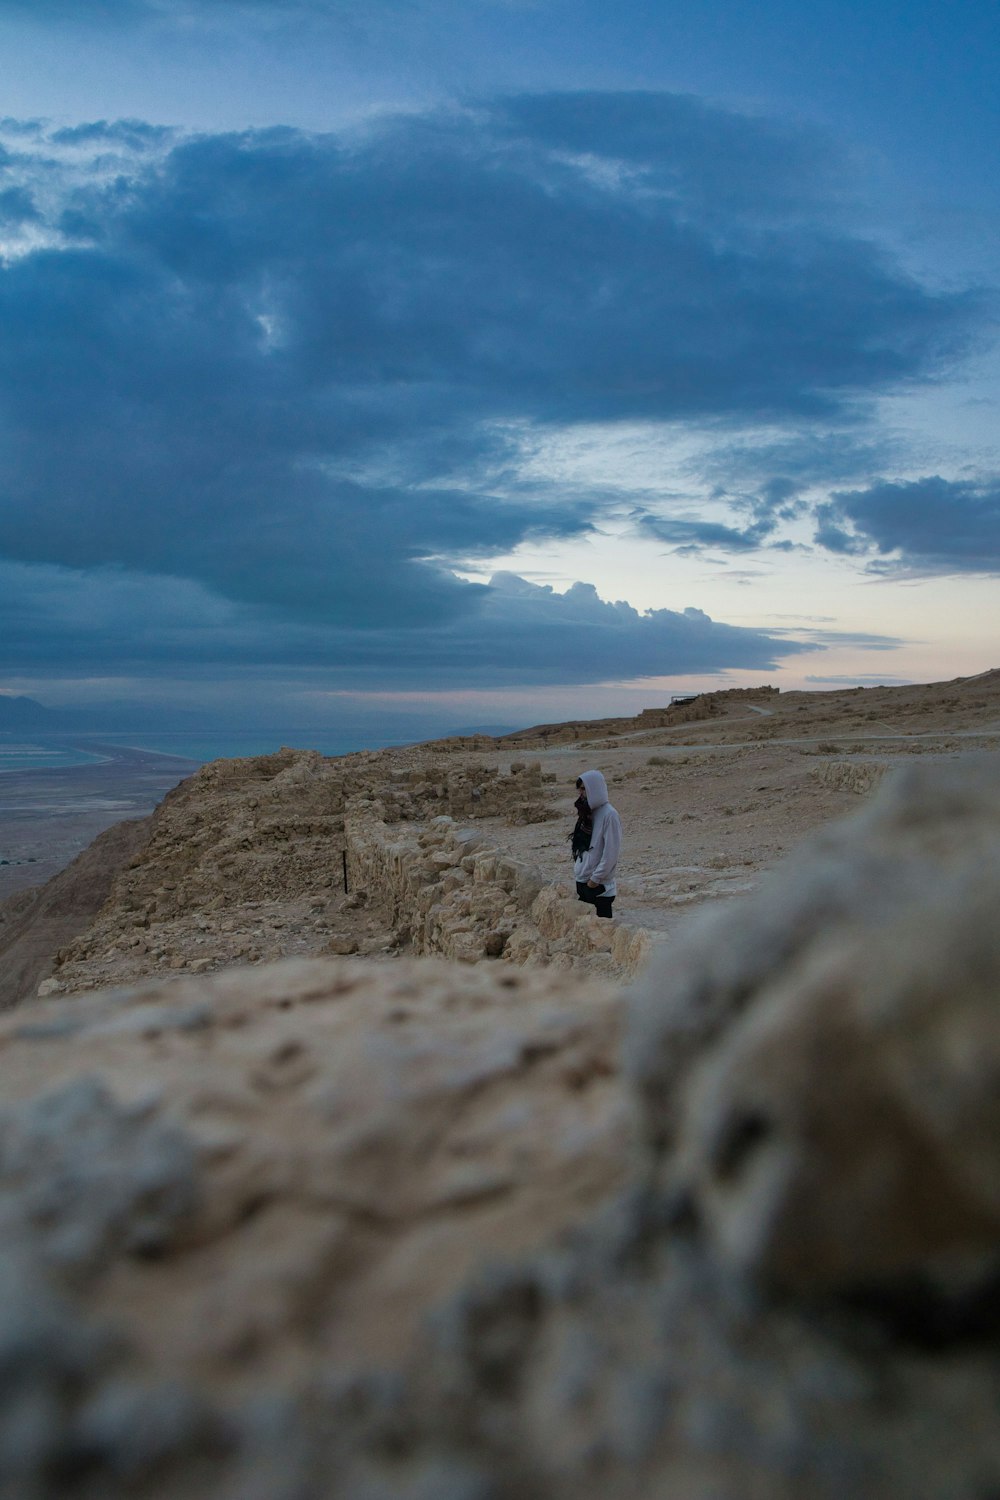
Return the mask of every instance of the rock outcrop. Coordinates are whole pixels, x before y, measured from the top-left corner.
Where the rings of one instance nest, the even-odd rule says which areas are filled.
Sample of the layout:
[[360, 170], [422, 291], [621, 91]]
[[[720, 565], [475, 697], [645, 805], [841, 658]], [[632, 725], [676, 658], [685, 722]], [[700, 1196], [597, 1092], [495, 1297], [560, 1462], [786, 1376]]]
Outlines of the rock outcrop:
[[652, 972], [640, 988], [629, 1036], [654, 1191], [697, 1216], [722, 1259], [769, 1286], [802, 1294], [906, 1295], [908, 1319], [931, 1330], [951, 1310], [958, 1321], [1000, 1289], [1000, 989], [1000, 779], [992, 756], [943, 775], [911, 768], [851, 822], [834, 828], [783, 866], [722, 926], [705, 923], [672, 957], [669, 984]]
[[857, 795], [866, 796], [878, 786], [886, 772], [885, 764], [853, 761], [832, 760], [827, 761], [814, 772], [816, 778], [828, 786], [849, 791]]
[[[328, 759], [315, 752], [284, 750], [272, 756], [211, 763], [168, 794], [140, 836], [118, 842], [115, 860], [105, 859], [104, 906], [95, 899], [57, 948], [44, 993], [81, 993], [114, 983], [134, 983], [159, 972], [202, 973], [232, 964], [332, 953], [412, 952], [473, 962], [495, 957], [517, 964], [548, 963], [621, 977], [637, 972], [652, 942], [641, 928], [599, 921], [528, 863], [512, 858], [475, 830], [486, 819], [512, 826], [544, 822], [555, 815], [550, 782], [538, 762], [513, 761], [508, 768], [440, 759], [438, 746]], [[11, 1000], [35, 993], [35, 972], [11, 976]], [[110, 851], [106, 842], [94, 848], [92, 862]]]
[[577, 900], [569, 885], [548, 883], [539, 869], [496, 848], [472, 828], [462, 828], [444, 814], [425, 826], [388, 826], [366, 798], [348, 812], [345, 829], [350, 879], [383, 912], [399, 938], [415, 952], [469, 962], [498, 957], [515, 964], [540, 964], [621, 978], [638, 972], [654, 945], [652, 935], [635, 925], [596, 918], [592, 910]]
[[578, 974], [494, 964], [294, 965], [41, 1003], [0, 1020], [5, 1103], [0, 1122], [0, 1386], [0, 1495], [23, 1500], [562, 1500], [899, 1500], [981, 1500], [1000, 1491], [996, 1358], [1000, 1277], [1000, 937], [1000, 785], [991, 760], [956, 774], [909, 773], [779, 869], [745, 900], [695, 923], [654, 961], [628, 1001], [624, 1072], [614, 1064], [622, 1000]]

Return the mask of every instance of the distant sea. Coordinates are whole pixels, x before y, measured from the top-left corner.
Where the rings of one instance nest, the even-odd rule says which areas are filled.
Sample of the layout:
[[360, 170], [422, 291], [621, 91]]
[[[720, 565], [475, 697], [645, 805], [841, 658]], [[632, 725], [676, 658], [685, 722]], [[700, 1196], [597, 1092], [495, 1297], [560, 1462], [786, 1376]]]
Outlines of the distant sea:
[[52, 745], [48, 746], [20, 737], [0, 735], [0, 772], [39, 769], [56, 769], [100, 762], [104, 757], [98, 754], [90, 754], [81, 750]]
[[[65, 768], [97, 763], [105, 758], [97, 747], [112, 746], [137, 749], [201, 763], [221, 758], [237, 758], [271, 754], [286, 745], [298, 749], [313, 749], [329, 756], [410, 743], [420, 737], [419, 733], [380, 736], [368, 730], [344, 731], [287, 730], [270, 733], [236, 734], [224, 731], [182, 732], [94, 732], [52, 735], [0, 734], [0, 771]], [[90, 743], [95, 747], [92, 752], [83, 747]]]

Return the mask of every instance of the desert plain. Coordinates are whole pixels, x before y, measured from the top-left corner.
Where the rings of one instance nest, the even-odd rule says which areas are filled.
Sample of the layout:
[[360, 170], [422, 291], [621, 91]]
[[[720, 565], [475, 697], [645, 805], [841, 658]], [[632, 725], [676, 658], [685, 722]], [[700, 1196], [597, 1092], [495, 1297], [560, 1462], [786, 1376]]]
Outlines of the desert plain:
[[196, 769], [196, 763], [143, 750], [87, 742], [87, 751], [101, 758], [78, 765], [51, 769], [5, 771], [0, 776], [0, 900], [27, 887], [40, 885], [63, 868], [100, 833], [118, 821], [146, 816], [172, 786]]

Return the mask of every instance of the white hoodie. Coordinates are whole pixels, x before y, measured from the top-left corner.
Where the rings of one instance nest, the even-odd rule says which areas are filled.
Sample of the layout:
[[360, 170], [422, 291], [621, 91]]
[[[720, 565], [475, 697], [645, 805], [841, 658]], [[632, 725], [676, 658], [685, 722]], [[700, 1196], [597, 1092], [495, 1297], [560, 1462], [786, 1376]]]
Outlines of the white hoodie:
[[609, 802], [605, 776], [599, 770], [588, 770], [580, 775], [593, 817], [591, 848], [574, 860], [574, 872], [576, 881], [592, 881], [605, 886], [604, 895], [610, 898], [617, 894], [615, 872], [621, 848], [621, 823], [618, 813]]

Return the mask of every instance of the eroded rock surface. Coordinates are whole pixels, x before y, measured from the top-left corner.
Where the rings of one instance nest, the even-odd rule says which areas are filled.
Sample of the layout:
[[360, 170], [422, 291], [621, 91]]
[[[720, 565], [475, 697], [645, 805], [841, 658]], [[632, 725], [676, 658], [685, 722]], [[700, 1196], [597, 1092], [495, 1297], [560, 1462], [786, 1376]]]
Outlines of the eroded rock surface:
[[656, 962], [629, 1002], [627, 1071], [614, 1068], [623, 1002], [575, 974], [504, 966], [312, 964], [241, 972], [141, 991], [57, 1000], [3, 1017], [0, 1254], [1, 1471], [10, 1497], [169, 1500], [765, 1500], [981, 1500], [1000, 1492], [997, 1262], [1000, 1251], [998, 944], [993, 913], [1000, 890], [1000, 800], [995, 761], [961, 774], [912, 774], [777, 871], [755, 895], [695, 927]]
[[7, 1235], [60, 1289], [86, 1292], [88, 1311], [100, 1324], [129, 1326], [144, 1364], [177, 1378], [198, 1374], [217, 1387], [285, 1379], [320, 1358], [344, 1363], [399, 1358], [426, 1306], [447, 1292], [484, 1250], [501, 1257], [544, 1242], [583, 1214], [622, 1180], [625, 1121], [616, 1068], [620, 1001], [570, 979], [508, 971], [500, 983], [487, 972], [405, 962], [386, 970], [348, 961], [312, 961], [34, 1006], [0, 1026], [5, 1105], [0, 1120], [0, 1168]]
[[145, 844], [149, 834], [149, 818], [123, 821], [100, 834], [69, 866], [45, 884], [19, 893], [0, 904], [0, 1011], [36, 993], [39, 984], [51, 974], [56, 954], [94, 920], [110, 893], [115, 877]]
[[655, 1189], [689, 1194], [722, 1257], [774, 1286], [812, 1292], [913, 1286], [912, 1322], [934, 1321], [942, 1297], [960, 1302], [1000, 1273], [1000, 779], [995, 756], [946, 773], [911, 769], [854, 819], [833, 829], [775, 873], [722, 927], [706, 922], [672, 958], [670, 969], [649, 972], [636, 999], [630, 1041]]
[[[371, 956], [412, 952], [471, 962], [499, 958], [518, 965], [546, 963], [618, 977], [635, 972], [649, 951], [650, 941], [635, 924], [602, 922], [577, 901], [555, 912], [549, 875], [498, 848], [496, 826], [519, 827], [557, 817], [551, 775], [536, 762], [513, 760], [503, 769], [457, 759], [438, 746], [329, 758], [314, 752], [286, 750], [275, 755], [208, 765], [167, 795], [128, 861], [120, 858], [104, 880], [105, 903], [56, 953], [42, 993], [79, 993], [164, 972], [196, 974], [248, 963], [329, 953]], [[18, 998], [32, 992], [21, 975]], [[476, 831], [489, 822], [490, 837]]]

